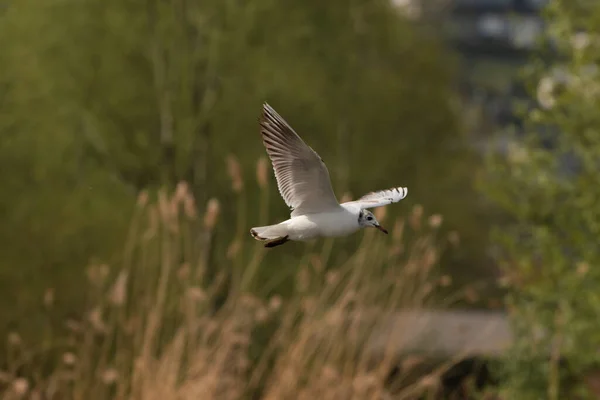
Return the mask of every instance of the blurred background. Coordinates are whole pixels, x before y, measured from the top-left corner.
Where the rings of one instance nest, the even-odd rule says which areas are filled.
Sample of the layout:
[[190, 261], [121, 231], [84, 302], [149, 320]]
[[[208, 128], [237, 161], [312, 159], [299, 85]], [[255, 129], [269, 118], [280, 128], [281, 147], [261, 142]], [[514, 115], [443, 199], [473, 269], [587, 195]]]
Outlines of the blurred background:
[[[3, 398], [62, 399], [289, 399], [373, 399], [464, 398], [533, 399], [600, 398], [599, 275], [594, 270], [600, 224], [597, 157], [600, 152], [597, 69], [600, 5], [582, 0], [237, 0], [10, 0], [0, 4], [0, 334], [7, 339], [0, 358], [0, 386]], [[367, 231], [344, 238], [292, 243], [268, 251], [250, 237], [249, 228], [289, 218], [259, 136], [258, 120], [263, 102], [271, 104], [326, 161], [338, 199], [357, 198], [370, 191], [399, 186], [410, 188], [404, 201], [376, 212], [390, 236]]]

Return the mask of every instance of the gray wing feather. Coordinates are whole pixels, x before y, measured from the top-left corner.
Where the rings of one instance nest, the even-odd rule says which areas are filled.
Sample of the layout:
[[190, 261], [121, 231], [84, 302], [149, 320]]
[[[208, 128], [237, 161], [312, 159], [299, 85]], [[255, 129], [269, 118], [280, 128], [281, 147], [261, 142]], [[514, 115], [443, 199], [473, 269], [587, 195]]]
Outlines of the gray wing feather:
[[322, 212], [340, 206], [332, 189], [328, 170], [321, 158], [314, 150], [307, 145], [274, 109], [265, 102], [260, 122], [262, 138], [268, 155], [271, 160], [280, 193], [285, 202], [292, 210], [291, 216]]

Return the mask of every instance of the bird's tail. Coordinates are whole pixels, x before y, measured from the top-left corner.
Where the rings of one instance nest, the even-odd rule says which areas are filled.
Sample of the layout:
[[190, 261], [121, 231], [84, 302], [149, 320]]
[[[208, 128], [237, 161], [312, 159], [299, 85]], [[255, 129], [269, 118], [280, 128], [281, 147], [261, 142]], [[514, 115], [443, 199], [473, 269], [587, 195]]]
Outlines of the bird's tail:
[[253, 237], [257, 240], [261, 240], [262, 241], [278, 239], [285, 237], [288, 235], [286, 228], [280, 224], [276, 224], [278, 225], [273, 225], [258, 227], [251, 228], [250, 232]]

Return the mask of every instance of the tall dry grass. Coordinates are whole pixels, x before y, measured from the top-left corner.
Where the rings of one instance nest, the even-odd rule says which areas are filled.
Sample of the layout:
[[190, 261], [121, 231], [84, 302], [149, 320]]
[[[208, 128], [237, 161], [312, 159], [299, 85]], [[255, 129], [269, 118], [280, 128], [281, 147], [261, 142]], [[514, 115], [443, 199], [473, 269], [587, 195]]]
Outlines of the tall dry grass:
[[[79, 283], [89, 290], [90, 308], [84, 319], [65, 321], [65, 332], [38, 346], [25, 346], [15, 333], [8, 340], [8, 368], [0, 374], [4, 399], [195, 399], [411, 399], [424, 394], [433, 396], [437, 382], [435, 373], [398, 383], [388, 382], [389, 371], [399, 364], [399, 350], [387, 348], [385, 342], [374, 350], [371, 340], [391, 314], [401, 309], [416, 309], [429, 305], [436, 286], [448, 284], [448, 277], [438, 278], [434, 272], [439, 256], [436, 231], [442, 221], [439, 216], [424, 218], [422, 208], [416, 207], [406, 219], [395, 220], [389, 237], [378, 234], [375, 230], [366, 230], [359, 245], [342, 265], [331, 266], [330, 258], [334, 240], [306, 244], [306, 253], [298, 259], [292, 292], [268, 296], [256, 294], [273, 292], [264, 288], [273, 282], [259, 282], [256, 278], [267, 250], [251, 239], [246, 225], [244, 185], [237, 162], [233, 158], [228, 161], [234, 189], [238, 197], [238, 222], [236, 234], [228, 249], [231, 264], [211, 274], [214, 229], [219, 217], [219, 202], [214, 199], [209, 201], [203, 216], [199, 216], [187, 186], [181, 183], [173, 193], [159, 192], [156, 201], [150, 201], [147, 193], [141, 194], [120, 265], [92, 265], [87, 269], [88, 281]], [[257, 179], [261, 192], [260, 216], [264, 223], [268, 217], [268, 185], [266, 164], [263, 159], [257, 166]], [[402, 376], [408, 376], [419, 360], [402, 363]], [[380, 208], [377, 217], [385, 221], [385, 208]], [[410, 240], [404, 235], [408, 228], [412, 232]]]

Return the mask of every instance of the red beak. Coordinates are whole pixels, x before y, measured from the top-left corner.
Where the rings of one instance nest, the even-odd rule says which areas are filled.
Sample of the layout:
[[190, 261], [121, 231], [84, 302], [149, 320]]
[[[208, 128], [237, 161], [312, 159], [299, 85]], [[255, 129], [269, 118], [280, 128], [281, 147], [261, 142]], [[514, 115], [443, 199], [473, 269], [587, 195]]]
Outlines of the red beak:
[[382, 232], [386, 234], [388, 234], [388, 231], [386, 229], [379, 225], [376, 225], [375, 227]]

